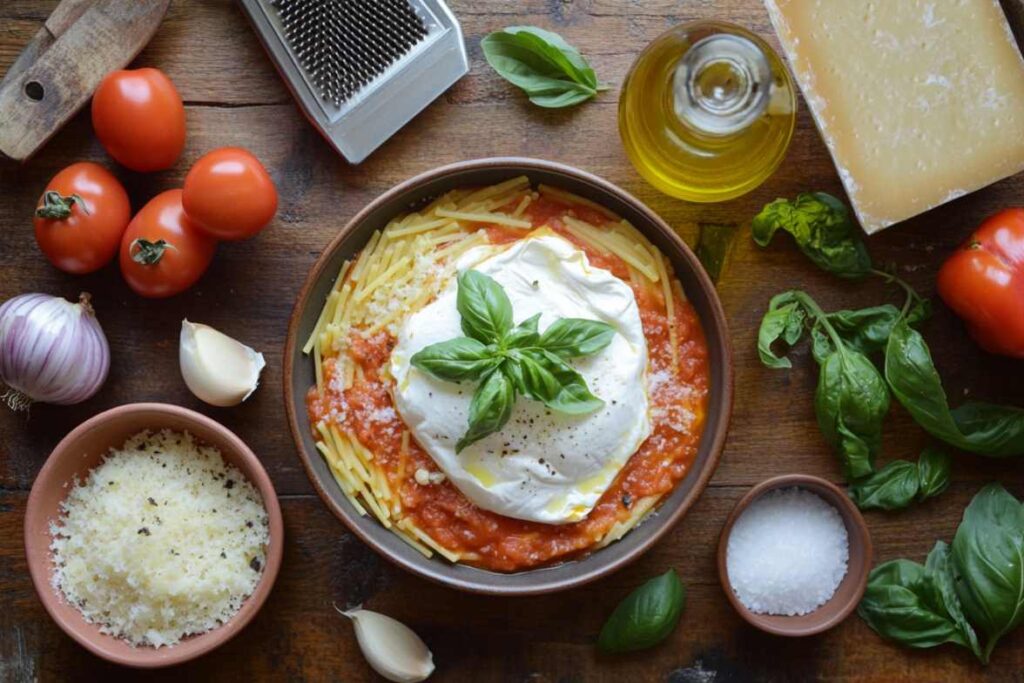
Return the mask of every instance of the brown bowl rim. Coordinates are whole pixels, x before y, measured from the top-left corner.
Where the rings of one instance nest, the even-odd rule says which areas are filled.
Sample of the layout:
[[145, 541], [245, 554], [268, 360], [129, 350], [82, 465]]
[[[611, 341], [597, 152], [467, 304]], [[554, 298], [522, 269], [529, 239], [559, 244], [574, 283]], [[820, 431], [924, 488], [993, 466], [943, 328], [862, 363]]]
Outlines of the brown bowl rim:
[[[157, 402], [140, 402], [113, 407], [89, 418], [70, 431], [54, 448], [37, 475], [27, 500], [23, 528], [26, 560], [34, 588], [47, 613], [62, 630], [80, 645], [97, 656], [113, 663], [140, 669], [154, 669], [180, 664], [200, 657], [227, 642], [243, 630], [259, 611], [269, 596], [277, 578], [282, 560], [284, 543], [284, 529], [282, 513], [272, 481], [255, 453], [232, 431], [211, 418], [183, 407]], [[79, 439], [102, 423], [133, 413], [151, 413], [155, 411], [172, 415], [219, 433], [245, 465], [239, 468], [260, 492], [268, 515], [269, 537], [263, 574], [253, 593], [246, 598], [238, 612], [226, 622], [205, 633], [190, 637], [181, 643], [193, 643], [187, 651], [174, 652], [178, 645], [160, 648], [136, 647], [129, 657], [107, 649], [101, 644], [108, 639], [118, 640], [113, 636], [100, 633], [98, 627], [83, 620], [81, 624], [71, 623], [54, 606], [63, 599], [51, 585], [52, 555], [45, 549], [48, 562], [35, 561], [38, 536], [33, 532], [50, 518], [39, 519], [44, 514], [40, 501], [45, 484], [66, 486], [68, 482], [51, 482], [51, 471], [55, 469], [58, 461], [74, 454], [72, 448]]]
[[[733, 408], [734, 370], [729, 331], [723, 307], [713, 283], [692, 250], [665, 221], [636, 197], [609, 181], [566, 164], [533, 158], [509, 156], [464, 160], [423, 172], [401, 182], [378, 196], [357, 212], [323, 249], [308, 274], [291, 313], [284, 351], [283, 385], [286, 414], [295, 445], [309, 480], [325, 505], [354, 534], [377, 553], [396, 566], [435, 583], [472, 593], [490, 595], [537, 595], [566, 590], [593, 582], [633, 562], [646, 552], [680, 520], [702, 494], [718, 465], [724, 447]], [[648, 520], [646, 524], [659, 524], [657, 530], [642, 543], [626, 552], [614, 553], [615, 544], [593, 551], [614, 558], [590, 571], [551, 581], [541, 577], [525, 586], [494, 586], [450, 575], [451, 568], [438, 559], [418, 556], [409, 561], [382, 545], [359, 525], [350, 512], [337, 503], [321, 482], [311, 459], [321, 455], [308, 453], [303, 444], [302, 429], [296, 411], [292, 380], [301, 317], [315, 288], [333, 255], [359, 226], [380, 207], [426, 184], [447, 176], [485, 170], [504, 170], [527, 173], [537, 171], [570, 177], [629, 206], [644, 218], [673, 247], [695, 277], [710, 306], [711, 320], [700, 319], [710, 346], [709, 326], [718, 331], [716, 348], [722, 359], [721, 368], [711, 368], [722, 374], [722, 414], [713, 432], [703, 434], [702, 439], [710, 439], [709, 458], [689, 493], [669, 515]], [[518, 576], [542, 572], [547, 566], [512, 574]]]
[[[801, 637], [815, 635], [831, 629], [847, 618], [859, 603], [865, 591], [873, 560], [873, 546], [869, 529], [859, 509], [839, 486], [821, 477], [796, 473], [772, 477], [753, 486], [737, 503], [728, 516], [721, 531], [717, 551], [717, 567], [721, 586], [732, 606], [743, 619], [760, 630], [776, 635], [792, 637]], [[809, 484], [829, 492], [826, 501], [849, 512], [849, 517], [843, 516], [845, 525], [847, 519], [852, 519], [854, 529], [847, 528], [852, 557], [855, 546], [859, 548], [864, 560], [858, 574], [854, 575], [849, 574], [841, 581], [854, 580], [857, 587], [846, 603], [820, 622], [802, 627], [782, 628], [768, 621], [767, 616], [777, 620], [779, 615], [763, 615], [754, 613], [741, 603], [732, 588], [727, 569], [727, 546], [730, 533], [736, 521], [752, 502], [771, 490], [790, 487], [807, 488]], [[834, 597], [817, 608], [811, 615], [829, 607]]]

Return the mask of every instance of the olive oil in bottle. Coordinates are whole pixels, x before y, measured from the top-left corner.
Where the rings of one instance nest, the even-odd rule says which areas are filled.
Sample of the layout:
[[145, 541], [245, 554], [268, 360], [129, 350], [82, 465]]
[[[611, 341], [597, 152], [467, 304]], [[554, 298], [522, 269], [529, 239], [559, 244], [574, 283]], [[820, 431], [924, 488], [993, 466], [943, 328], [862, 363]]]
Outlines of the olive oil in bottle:
[[765, 41], [741, 27], [724, 22], [698, 21], [676, 26], [653, 41], [637, 58], [623, 84], [619, 105], [619, 130], [627, 153], [639, 173], [655, 187], [669, 195], [694, 202], [715, 202], [735, 198], [757, 187], [774, 172], [783, 159], [794, 129], [796, 100], [793, 83], [781, 59]]

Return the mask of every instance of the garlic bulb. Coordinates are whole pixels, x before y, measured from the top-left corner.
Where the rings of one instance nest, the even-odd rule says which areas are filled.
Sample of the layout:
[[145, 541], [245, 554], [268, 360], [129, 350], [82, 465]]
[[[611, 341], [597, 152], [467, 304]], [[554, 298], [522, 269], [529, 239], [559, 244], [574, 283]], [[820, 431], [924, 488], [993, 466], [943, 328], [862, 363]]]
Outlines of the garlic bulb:
[[384, 678], [395, 683], [416, 683], [426, 680], [434, 671], [433, 655], [417, 634], [400, 622], [383, 614], [357, 608], [340, 613], [352, 620], [360, 648], [369, 665]]
[[181, 372], [187, 386], [198, 398], [214, 406], [226, 407], [240, 404], [257, 388], [261, 371], [266, 364], [262, 354], [207, 325], [192, 323], [186, 319], [182, 321], [179, 349], [179, 359]]

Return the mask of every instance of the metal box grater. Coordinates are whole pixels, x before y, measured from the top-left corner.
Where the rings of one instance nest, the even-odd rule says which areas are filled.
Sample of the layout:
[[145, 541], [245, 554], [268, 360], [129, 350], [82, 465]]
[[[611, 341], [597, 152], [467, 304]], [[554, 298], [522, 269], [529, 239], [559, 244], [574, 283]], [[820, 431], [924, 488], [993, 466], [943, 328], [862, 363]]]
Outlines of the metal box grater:
[[306, 115], [330, 143], [351, 163], [358, 164], [468, 71], [468, 60], [459, 23], [442, 0], [239, 0], [268, 53]]

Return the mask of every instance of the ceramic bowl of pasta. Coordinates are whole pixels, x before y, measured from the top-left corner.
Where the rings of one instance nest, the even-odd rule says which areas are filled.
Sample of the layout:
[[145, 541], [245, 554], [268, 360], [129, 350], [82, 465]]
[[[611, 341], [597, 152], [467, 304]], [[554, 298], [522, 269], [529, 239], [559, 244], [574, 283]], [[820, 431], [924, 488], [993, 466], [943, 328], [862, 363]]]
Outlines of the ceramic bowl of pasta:
[[415, 177], [377, 198], [345, 226], [313, 267], [292, 318], [285, 355], [286, 406], [299, 453], [314, 485], [330, 509], [368, 544], [395, 563], [429, 579], [478, 593], [531, 594], [563, 589], [591, 581], [635, 559], [676, 523], [701, 493], [716, 466], [725, 438], [732, 404], [732, 372], [725, 318], [712, 284], [692, 252], [664, 222], [632, 196], [602, 179], [563, 165], [531, 159], [504, 158], [462, 162]]

